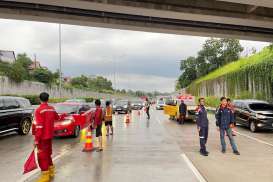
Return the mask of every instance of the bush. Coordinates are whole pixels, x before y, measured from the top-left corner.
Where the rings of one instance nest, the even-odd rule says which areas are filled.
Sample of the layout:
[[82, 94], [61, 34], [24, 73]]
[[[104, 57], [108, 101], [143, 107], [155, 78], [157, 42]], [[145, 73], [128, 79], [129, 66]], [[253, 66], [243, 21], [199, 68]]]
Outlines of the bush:
[[[216, 107], [215, 108], [219, 106], [220, 102], [220, 98], [213, 96], [207, 96], [209, 97], [204, 97], [205, 99], [206, 106], [212, 107]], [[198, 103], [198, 101], [199, 97], [195, 97], [196, 101], [197, 105]]]
[[236, 96], [236, 99], [252, 99], [253, 97], [252, 93], [251, 93], [248, 91], [243, 91], [239, 94], [241, 95]]
[[64, 102], [68, 99], [66, 98], [50, 98], [49, 101], [49, 103], [57, 103]]
[[213, 107], [218, 107], [220, 104], [220, 98], [213, 96], [209, 96], [211, 97], [206, 97], [206, 102], [208, 106]]
[[18, 97], [23, 97], [29, 100], [32, 105], [39, 105], [40, 104], [40, 100], [38, 95], [23, 95]]
[[87, 101], [85, 102], [93, 102], [94, 100], [95, 99], [91, 97], [90, 97], [83, 98]]

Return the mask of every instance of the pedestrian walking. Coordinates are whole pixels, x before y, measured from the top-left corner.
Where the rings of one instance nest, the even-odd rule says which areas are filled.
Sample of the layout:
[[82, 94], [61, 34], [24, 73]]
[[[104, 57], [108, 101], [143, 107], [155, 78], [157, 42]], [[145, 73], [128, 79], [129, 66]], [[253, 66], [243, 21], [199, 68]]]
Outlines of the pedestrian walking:
[[232, 131], [232, 135], [235, 136], [236, 136], [236, 128], [235, 130], [236, 126], [235, 109], [234, 106], [232, 103], [230, 98], [227, 98], [227, 106], [232, 112], [234, 118], [234, 122], [232, 126], [231, 127]]
[[147, 116], [147, 119], [150, 119], [150, 111], [149, 113], [150, 109], [150, 106], [151, 104], [148, 98], [146, 98], [145, 104], [145, 108]]
[[48, 93], [42, 92], [39, 97], [41, 102], [40, 106], [35, 110], [34, 116], [36, 124], [35, 127], [35, 141], [34, 146], [37, 147], [38, 151], [37, 155], [38, 157], [38, 162], [39, 166], [41, 169], [42, 173], [39, 178], [37, 182], [49, 182], [51, 177], [54, 177], [55, 173], [55, 167], [54, 167], [51, 155], [52, 155], [52, 143], [54, 127], [54, 121], [58, 120], [59, 118], [58, 114], [57, 113], [54, 108], [54, 107], [48, 105], [49, 95]]
[[111, 130], [110, 136], [111, 135], [113, 135], [113, 123], [112, 125], [113, 120], [112, 113], [113, 113], [113, 109], [112, 109], [110, 101], [106, 101], [106, 106], [104, 119], [107, 132], [106, 136], [109, 136], [109, 130]]
[[187, 110], [187, 106], [184, 102], [184, 100], [181, 100], [181, 102], [179, 106], [179, 124], [184, 124], [184, 123], [186, 116]]
[[103, 111], [101, 107], [101, 101], [97, 99], [95, 102], [96, 108], [92, 124], [93, 126], [92, 128], [96, 129], [96, 136], [98, 140], [98, 143], [97, 152], [99, 152], [103, 151], [102, 144], [102, 127], [104, 116]]
[[207, 141], [208, 137], [209, 123], [207, 115], [207, 111], [205, 107], [205, 99], [203, 98], [199, 98], [199, 104], [196, 109], [196, 115], [197, 129], [199, 134], [200, 142], [200, 154], [204, 156], [208, 156], [209, 153], [206, 148]]
[[219, 108], [217, 108], [215, 116], [216, 120], [216, 127], [217, 125], [219, 132], [220, 130], [220, 138], [222, 149], [222, 153], [226, 153], [226, 149], [225, 134], [226, 133], [230, 141], [231, 146], [235, 155], [240, 155], [239, 151], [238, 150], [234, 139], [232, 135], [231, 125], [232, 126], [234, 122], [234, 115], [232, 111], [228, 106], [226, 97], [223, 97], [219, 100], [221, 100], [221, 104]]

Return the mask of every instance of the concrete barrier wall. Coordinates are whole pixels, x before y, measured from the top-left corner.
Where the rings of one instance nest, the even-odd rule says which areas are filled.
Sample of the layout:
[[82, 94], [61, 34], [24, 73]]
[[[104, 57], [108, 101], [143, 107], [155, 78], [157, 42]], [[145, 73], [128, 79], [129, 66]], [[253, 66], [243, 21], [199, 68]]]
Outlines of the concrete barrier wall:
[[[11, 81], [6, 77], [1, 76], [0, 79], [0, 95], [14, 94], [15, 95], [36, 95], [42, 92], [47, 92], [52, 96], [50, 97], [56, 98], [60, 97], [59, 92], [59, 90], [57, 86], [52, 86], [50, 87], [40, 82], [24, 81], [20, 83], [16, 83]], [[89, 91], [77, 89], [62, 89], [61, 91], [62, 95], [61, 96], [66, 98], [85, 97], [103, 98], [107, 99], [112, 98], [112, 94], [107, 94]]]

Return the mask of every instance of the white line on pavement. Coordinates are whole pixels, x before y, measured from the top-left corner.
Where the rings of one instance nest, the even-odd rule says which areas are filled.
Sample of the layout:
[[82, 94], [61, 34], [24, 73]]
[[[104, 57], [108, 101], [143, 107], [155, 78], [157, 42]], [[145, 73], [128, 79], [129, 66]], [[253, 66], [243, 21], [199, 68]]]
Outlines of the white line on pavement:
[[198, 170], [193, 164], [190, 160], [186, 155], [187, 154], [181, 154], [181, 156], [184, 160], [188, 166], [192, 171], [198, 180], [200, 182], [206, 182], [205, 178], [202, 176]]
[[250, 135], [243, 134], [237, 131], [234, 133], [238, 133], [237, 134], [245, 137], [253, 140], [263, 144], [268, 145], [272, 147], [273, 147], [273, 144], [266, 142], [262, 140], [258, 139], [254, 137], [248, 136]]
[[[39, 167], [38, 169], [36, 169], [22, 176], [17, 182], [25, 182], [29, 180], [40, 172], [40, 171]], [[58, 155], [53, 158], [53, 161], [56, 162], [62, 157], [67, 154], [68, 154], [69, 151], [66, 151], [62, 152], [62, 153]]]
[[[198, 180], [200, 182], [206, 182], [205, 178], [202, 176], [198, 170], [193, 164], [190, 160], [186, 155], [187, 154], [182, 153], [184, 154], [181, 154], [181, 156], [184, 160], [190, 169], [194, 174]], [[159, 118], [157, 116], [156, 119], [157, 121], [161, 126], [162, 124]]]

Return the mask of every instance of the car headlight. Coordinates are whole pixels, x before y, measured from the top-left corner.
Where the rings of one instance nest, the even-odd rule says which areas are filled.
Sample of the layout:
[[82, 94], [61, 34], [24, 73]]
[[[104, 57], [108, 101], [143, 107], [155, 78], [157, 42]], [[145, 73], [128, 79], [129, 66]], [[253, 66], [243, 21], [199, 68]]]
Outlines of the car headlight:
[[263, 115], [259, 114], [256, 114], [256, 117], [259, 119], [266, 119], [267, 117]]
[[61, 124], [62, 125], [70, 125], [73, 121], [70, 119], [65, 119], [67, 120], [63, 120]]

